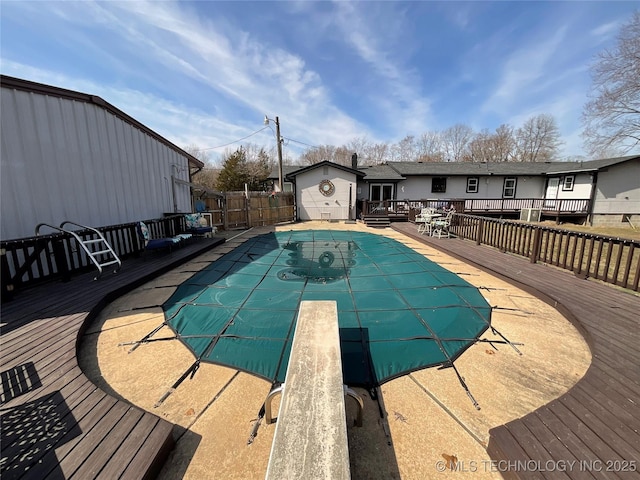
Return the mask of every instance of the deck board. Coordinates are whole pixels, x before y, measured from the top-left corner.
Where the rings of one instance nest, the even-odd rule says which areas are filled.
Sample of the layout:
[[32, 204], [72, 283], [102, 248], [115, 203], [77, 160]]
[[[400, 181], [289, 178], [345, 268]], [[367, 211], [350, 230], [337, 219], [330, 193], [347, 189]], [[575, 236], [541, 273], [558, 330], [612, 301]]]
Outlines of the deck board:
[[[592, 362], [584, 377], [563, 396], [525, 416], [490, 430], [490, 440], [487, 450], [493, 460], [553, 462], [578, 460], [578, 472], [536, 472], [511, 470], [503, 473], [505, 478], [524, 479], [538, 478], [553, 479], [568, 478], [640, 478], [640, 407], [640, 315], [640, 296], [597, 281], [580, 278], [570, 272], [539, 263], [531, 264], [527, 258], [504, 253], [497, 249], [456, 238], [442, 239], [419, 235], [413, 223], [393, 223], [392, 228], [452, 256], [472, 264], [517, 286], [555, 307], [573, 323], [583, 335], [591, 350]], [[633, 471], [606, 470], [616, 460], [636, 463]]]
[[0, 473], [3, 479], [115, 478], [132, 479], [154, 478], [161, 468], [168, 453], [173, 446], [173, 425], [122, 400], [111, 397], [93, 384], [78, 367], [77, 350], [79, 338], [102, 308], [117, 297], [223, 243], [224, 237], [200, 239], [170, 253], [159, 253], [125, 261], [119, 274], [107, 274], [93, 282], [94, 272], [76, 275], [68, 282], [54, 282], [20, 291], [13, 300], [2, 304], [0, 340], [0, 369], [2, 376], [2, 465]]

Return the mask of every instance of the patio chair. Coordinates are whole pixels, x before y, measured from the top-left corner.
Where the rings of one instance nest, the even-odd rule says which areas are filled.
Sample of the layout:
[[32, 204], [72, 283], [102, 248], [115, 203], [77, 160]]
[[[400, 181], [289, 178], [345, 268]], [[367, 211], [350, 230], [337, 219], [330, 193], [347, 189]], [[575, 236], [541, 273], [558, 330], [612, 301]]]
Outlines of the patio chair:
[[215, 227], [209, 226], [205, 218], [199, 211], [198, 213], [186, 214], [185, 216], [186, 228], [186, 232], [196, 236], [208, 236], [215, 232]]
[[451, 221], [456, 209], [452, 208], [446, 211], [447, 212], [445, 216], [432, 220], [431, 227], [431, 236], [436, 236], [440, 239], [444, 233], [448, 237], [446, 238], [450, 238], [450, 229]]
[[433, 217], [435, 214], [435, 209], [431, 208], [423, 208], [420, 213], [416, 215], [415, 221], [418, 227], [418, 234], [426, 234], [430, 235], [432, 230], [432, 225]]
[[149, 250], [166, 249], [171, 251], [173, 247], [178, 246], [187, 239], [181, 236], [160, 238], [151, 238], [151, 235], [147, 226], [144, 222], [140, 221], [136, 227], [137, 232], [143, 244], [145, 251]]

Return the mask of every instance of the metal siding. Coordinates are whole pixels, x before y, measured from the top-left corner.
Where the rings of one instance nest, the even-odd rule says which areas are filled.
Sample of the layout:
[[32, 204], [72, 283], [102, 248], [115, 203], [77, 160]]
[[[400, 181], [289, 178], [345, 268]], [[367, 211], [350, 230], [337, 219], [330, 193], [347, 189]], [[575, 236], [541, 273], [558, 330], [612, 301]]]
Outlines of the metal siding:
[[57, 192], [61, 191], [58, 177], [60, 168], [55, 166], [55, 151], [53, 147], [46, 103], [44, 97], [36, 95], [31, 95], [32, 103], [30, 112], [33, 116], [34, 128], [29, 132], [32, 142], [38, 146], [38, 152], [33, 158], [35, 168], [31, 169], [30, 186], [30, 194], [36, 198], [36, 212], [44, 209], [44, 219], [40, 220], [35, 217], [33, 227], [40, 221], [50, 222], [51, 220], [64, 214], [60, 198], [48, 198], [47, 190], [51, 189]]
[[[61, 102], [62, 113], [65, 133], [65, 143], [69, 150], [69, 155], [73, 158], [85, 159], [89, 157], [89, 152], [87, 140], [87, 125], [85, 111], [78, 102], [73, 101], [71, 102]], [[86, 162], [78, 162], [78, 164], [72, 168], [74, 179], [74, 191], [76, 191], [79, 198], [89, 198], [90, 191], [88, 187], [89, 183], [87, 178], [91, 175], [88, 170]], [[74, 212], [72, 218], [76, 218], [80, 219], [81, 206], [74, 202], [78, 211]]]
[[[66, 220], [97, 226], [101, 226], [158, 217], [173, 210], [170, 187], [172, 164], [180, 166], [178, 178], [189, 180], [188, 158], [99, 106], [74, 100], [5, 88], [1, 88], [2, 158], [0, 178], [2, 211], [0, 227], [2, 240], [32, 236], [36, 225], [42, 222], [57, 225]], [[190, 192], [188, 187], [180, 186], [176, 189], [179, 209], [184, 212], [190, 211]]]
[[114, 219], [119, 218], [123, 210], [123, 199], [124, 193], [123, 176], [120, 166], [120, 159], [118, 153], [118, 146], [115, 128], [115, 118], [103, 109], [101, 116], [104, 120], [105, 132], [105, 149], [103, 152], [102, 165], [105, 170], [106, 196], [107, 202], [110, 206], [106, 219], [108, 223], [119, 223]]
[[[28, 219], [20, 215], [16, 208], [20, 203], [20, 191], [28, 191], [28, 175], [22, 172], [28, 171], [28, 164], [24, 161], [13, 161], [13, 159], [20, 159], [24, 158], [25, 145], [19, 133], [23, 126], [24, 118], [17, 113], [20, 109], [18, 105], [19, 99], [11, 92], [2, 90], [1, 102], [2, 106], [1, 126], [2, 136], [1, 135], [2, 154], [0, 166], [0, 198], [2, 209], [1, 221], [2, 238], [11, 238], [11, 228], [15, 226], [22, 228], [26, 224], [31, 224]], [[32, 211], [35, 207], [35, 203], [30, 195], [26, 195], [24, 201], [24, 207], [27, 212]]]

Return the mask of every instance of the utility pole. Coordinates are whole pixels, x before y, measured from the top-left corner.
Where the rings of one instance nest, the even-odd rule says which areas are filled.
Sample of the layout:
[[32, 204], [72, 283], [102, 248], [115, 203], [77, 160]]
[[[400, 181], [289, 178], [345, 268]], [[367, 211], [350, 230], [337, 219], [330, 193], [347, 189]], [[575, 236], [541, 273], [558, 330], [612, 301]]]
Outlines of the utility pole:
[[282, 147], [282, 141], [280, 133], [280, 127], [279, 118], [277, 115], [275, 118], [276, 127], [277, 145], [279, 168], [279, 186], [280, 192], [283, 192], [283, 170]]
[[[279, 117], [277, 116], [275, 117], [276, 131], [277, 149], [278, 155], [278, 160], [279, 188], [280, 192], [283, 192], [283, 171], [282, 148], [282, 139], [280, 133], [280, 128]], [[268, 125], [270, 120], [268, 116], [265, 115], [264, 122], [265, 125]]]

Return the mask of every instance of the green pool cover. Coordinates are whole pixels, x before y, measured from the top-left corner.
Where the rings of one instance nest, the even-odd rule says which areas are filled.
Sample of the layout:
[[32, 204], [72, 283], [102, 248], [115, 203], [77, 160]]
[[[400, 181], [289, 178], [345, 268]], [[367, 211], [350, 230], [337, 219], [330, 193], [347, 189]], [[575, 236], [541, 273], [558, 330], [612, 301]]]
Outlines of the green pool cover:
[[280, 232], [254, 237], [208, 266], [179, 287], [163, 306], [167, 323], [191, 350], [198, 361], [210, 362], [246, 371], [275, 383], [284, 382], [299, 304], [303, 300], [336, 300], [338, 309], [344, 381], [347, 385], [371, 387], [415, 370], [436, 366], [449, 366], [490, 327], [491, 309], [477, 288], [399, 242], [379, 235], [358, 232], [317, 230]]

